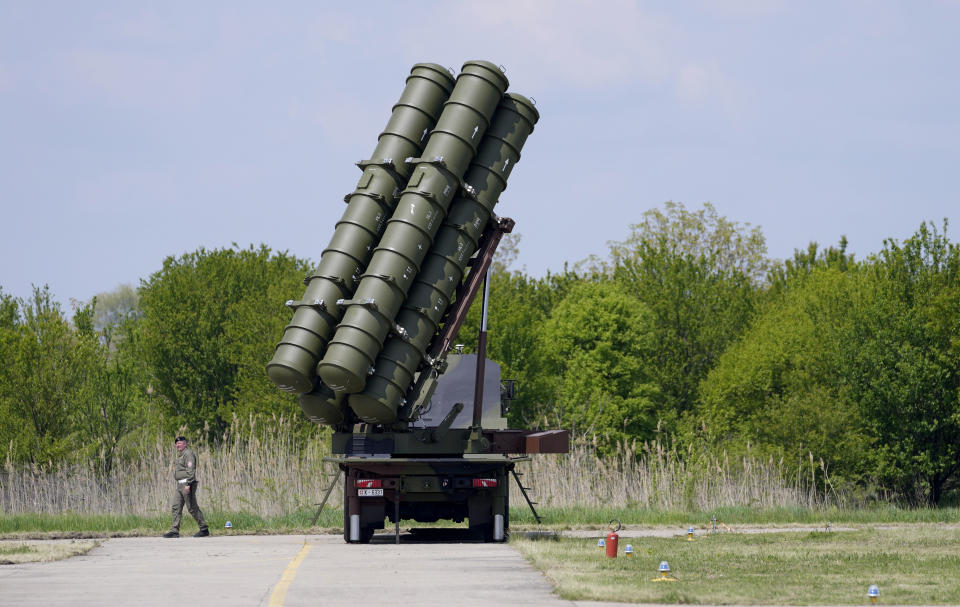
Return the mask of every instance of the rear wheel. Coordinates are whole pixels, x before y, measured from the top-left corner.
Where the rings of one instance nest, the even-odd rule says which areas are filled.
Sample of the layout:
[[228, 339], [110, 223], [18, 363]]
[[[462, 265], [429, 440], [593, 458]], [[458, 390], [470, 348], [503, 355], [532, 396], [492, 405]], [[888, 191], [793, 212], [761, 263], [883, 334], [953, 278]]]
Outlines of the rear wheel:
[[494, 526], [491, 522], [486, 524], [480, 525], [477, 528], [482, 538], [483, 542], [488, 543], [494, 542]]
[[350, 536], [350, 530], [349, 515], [345, 513], [344, 522], [344, 539], [346, 543], [358, 543], [365, 544], [370, 542], [375, 532], [375, 525], [360, 525], [359, 530], [359, 536], [357, 541], [351, 541]]
[[350, 543], [349, 531], [350, 529], [349, 522], [349, 501], [347, 493], [347, 477], [344, 482], [343, 503], [344, 534], [343, 534], [345, 542]]
[[370, 542], [374, 534], [375, 527], [371, 525], [367, 526], [361, 526], [360, 528], [359, 539], [357, 543], [366, 544]]
[[504, 511], [504, 537], [503, 541], [508, 541], [510, 536], [509, 523], [509, 496], [507, 500], [507, 505]]
[[[347, 494], [347, 485], [345, 482], [344, 491], [343, 507], [344, 517], [344, 532], [343, 534], [345, 543], [358, 543], [365, 544], [370, 542], [374, 534], [376, 527], [374, 524], [364, 525], [361, 523], [359, 527], [359, 536], [357, 541], [351, 541], [350, 536], [350, 501]], [[360, 515], [360, 512], [353, 513], [354, 514]], [[364, 517], [360, 516], [361, 522]]]

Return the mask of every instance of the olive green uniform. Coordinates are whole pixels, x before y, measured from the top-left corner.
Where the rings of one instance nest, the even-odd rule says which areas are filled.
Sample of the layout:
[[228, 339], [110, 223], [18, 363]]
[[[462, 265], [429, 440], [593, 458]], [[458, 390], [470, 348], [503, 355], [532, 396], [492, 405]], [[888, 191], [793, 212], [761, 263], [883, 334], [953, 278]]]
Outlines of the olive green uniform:
[[[200, 531], [207, 531], [208, 527], [203, 514], [198, 506], [196, 495], [198, 483], [196, 477], [197, 458], [190, 448], [186, 448], [178, 454], [175, 466], [175, 478], [177, 486], [172, 503], [173, 523], [170, 531], [179, 533], [179, 530], [184, 503], [186, 503], [188, 511], [193, 518], [197, 521]], [[189, 492], [184, 491], [186, 487], [190, 487]]]

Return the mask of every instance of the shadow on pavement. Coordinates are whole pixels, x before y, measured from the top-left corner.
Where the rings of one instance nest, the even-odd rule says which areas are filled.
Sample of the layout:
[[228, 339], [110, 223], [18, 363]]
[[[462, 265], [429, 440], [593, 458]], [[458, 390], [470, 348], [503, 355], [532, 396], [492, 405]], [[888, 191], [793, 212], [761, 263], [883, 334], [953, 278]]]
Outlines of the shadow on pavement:
[[[464, 528], [414, 528], [400, 531], [400, 544], [457, 543], [484, 543], [481, 533]], [[377, 532], [371, 540], [370, 544], [396, 544], [396, 538], [392, 529]]]

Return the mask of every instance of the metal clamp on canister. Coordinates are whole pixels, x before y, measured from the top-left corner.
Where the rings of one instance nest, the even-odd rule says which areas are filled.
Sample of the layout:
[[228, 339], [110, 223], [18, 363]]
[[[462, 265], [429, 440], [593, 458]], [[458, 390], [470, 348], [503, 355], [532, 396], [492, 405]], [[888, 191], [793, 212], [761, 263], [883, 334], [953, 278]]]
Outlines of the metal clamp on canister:
[[343, 199], [345, 203], [349, 203], [352, 197], [358, 195], [366, 196], [375, 200], [379, 202], [386, 202], [386, 197], [379, 193], [375, 192], [370, 192], [355, 190], [345, 195]]
[[393, 324], [393, 333], [403, 341], [409, 341], [409, 334], [405, 328], [398, 324]]
[[305, 277], [303, 281], [305, 285], [309, 285], [312, 280], [317, 279], [324, 279], [329, 281], [342, 288], [346, 284], [346, 280], [340, 276], [336, 276], [321, 274], [312, 274], [306, 277]]
[[409, 157], [405, 159], [405, 163], [413, 165], [420, 164], [430, 164], [446, 170], [447, 169], [447, 165], [442, 154], [431, 159], [427, 158]]
[[383, 158], [379, 160], [371, 159], [358, 161], [355, 163], [361, 170], [365, 170], [368, 166], [378, 166], [383, 167], [392, 171], [396, 171], [396, 166], [392, 158]]
[[286, 300], [285, 305], [293, 311], [300, 307], [310, 307], [318, 311], [327, 312], [327, 307], [323, 299], [316, 299], [311, 302], [305, 302], [301, 300]]
[[463, 197], [472, 200], [476, 202], [480, 202], [477, 196], [477, 190], [471, 185], [465, 181], [461, 179], [458, 194]]
[[356, 305], [365, 307], [377, 312], [378, 308], [374, 299], [370, 298], [365, 299], [356, 300], [340, 299], [336, 302], [338, 306], [349, 306]]
[[449, 223], [445, 223], [444, 225], [454, 229], [458, 232], [463, 233], [467, 233], [470, 229], [470, 224], [466, 223], [461, 223], [455, 224]]
[[410, 190], [405, 190], [405, 194], [407, 192], [414, 193], [431, 202], [440, 207], [444, 206], [445, 202], [442, 196], [438, 196], [437, 192], [415, 189]]
[[392, 285], [396, 285], [397, 281], [395, 276], [390, 275], [378, 273], [363, 273], [361, 276], [361, 280], [369, 276], [377, 278], [388, 284]]

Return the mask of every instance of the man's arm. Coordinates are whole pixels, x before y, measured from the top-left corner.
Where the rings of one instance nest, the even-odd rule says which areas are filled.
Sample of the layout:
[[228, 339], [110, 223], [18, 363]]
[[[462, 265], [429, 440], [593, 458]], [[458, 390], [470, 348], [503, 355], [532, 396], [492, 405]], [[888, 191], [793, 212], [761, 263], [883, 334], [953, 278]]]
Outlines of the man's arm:
[[196, 456], [191, 450], [185, 454], [184, 463], [186, 475], [185, 480], [187, 485], [188, 485], [196, 481]]

